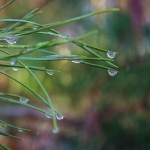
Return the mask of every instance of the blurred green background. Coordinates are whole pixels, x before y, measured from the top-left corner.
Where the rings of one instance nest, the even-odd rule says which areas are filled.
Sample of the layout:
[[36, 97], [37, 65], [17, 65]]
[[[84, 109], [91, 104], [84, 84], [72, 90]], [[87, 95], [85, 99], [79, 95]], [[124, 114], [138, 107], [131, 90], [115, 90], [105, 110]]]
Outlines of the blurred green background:
[[[47, 63], [35, 63], [39, 66], [47, 66], [48, 68], [61, 70], [61, 73], [57, 73], [50, 77], [45, 73], [35, 72], [47, 90], [52, 100], [54, 105], [61, 113], [65, 115], [64, 119], [58, 122], [60, 130], [59, 134], [55, 135], [51, 133], [52, 127], [52, 122], [43, 115], [30, 109], [6, 103], [1, 103], [0, 110], [1, 118], [5, 121], [23, 127], [31, 129], [31, 133], [22, 133], [8, 128], [4, 129], [10, 133], [23, 137], [25, 141], [20, 141], [0, 136], [0, 141], [15, 150], [79, 150], [83, 149], [90, 150], [150, 150], [150, 70], [150, 16], [150, 2], [147, 0], [110, 0], [45, 0], [18, 0], [0, 12], [0, 18], [20, 18], [33, 9], [37, 7], [44, 12], [31, 20], [40, 23], [49, 23], [68, 19], [89, 13], [109, 8], [116, 7], [120, 8], [121, 12], [105, 14], [89, 18], [67, 25], [56, 28], [59, 31], [73, 38], [96, 29], [99, 33], [84, 40], [84, 41], [95, 46], [112, 51], [116, 51], [120, 54], [115, 57], [115, 62], [119, 67], [119, 72], [116, 76], [112, 77], [108, 75], [107, 71], [78, 64], [74, 64], [68, 61], [64, 61]], [[45, 107], [40, 101], [29, 92], [16, 83], [4, 76], [0, 74], [0, 91], [18, 94], [29, 98], [31, 104], [43, 108]], [[25, 83], [42, 95], [43, 94], [34, 80], [26, 71], [21, 69], [17, 72], [9, 70], [9, 73], [21, 81]], [[63, 54], [74, 54], [91, 55], [73, 44], [60, 45], [50, 50]], [[44, 36], [30, 35], [19, 40], [18, 44], [28, 43], [31, 44], [52, 39], [50, 36]], [[1, 7], [7, 1], [1, 0], [0, 3]], [[105, 53], [100, 55], [107, 57]], [[31, 64], [36, 62], [27, 62]]]

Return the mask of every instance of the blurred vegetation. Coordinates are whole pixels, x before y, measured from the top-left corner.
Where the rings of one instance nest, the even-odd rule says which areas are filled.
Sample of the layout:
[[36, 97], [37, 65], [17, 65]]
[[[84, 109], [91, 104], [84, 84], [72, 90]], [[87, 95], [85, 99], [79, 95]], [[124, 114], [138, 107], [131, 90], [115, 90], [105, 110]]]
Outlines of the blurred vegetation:
[[[37, 1], [26, 1], [18, 0], [3, 11], [1, 18], [5, 17], [10, 18], [14, 17], [19, 18], [25, 14], [27, 10], [33, 9], [36, 5], [44, 11], [40, 18], [38, 17], [33, 18], [35, 22], [46, 23], [49, 21], [60, 21], [95, 11], [111, 7], [118, 7], [122, 10], [119, 12], [90, 18], [57, 28], [61, 32], [73, 37], [87, 32], [93, 29], [99, 29], [99, 33], [95, 36], [90, 37], [84, 41], [101, 48], [116, 51], [120, 54], [116, 56], [116, 63], [119, 67], [119, 74], [113, 77], [109, 76], [106, 71], [80, 64], [75, 64], [65, 61], [62, 63], [50, 63], [42, 64], [54, 69], [61, 70], [61, 73], [50, 76], [45, 75], [44, 73], [36, 74], [39, 77], [51, 96], [55, 106], [60, 112], [66, 116], [64, 120], [58, 122], [60, 129], [59, 135], [53, 135], [50, 130], [49, 121], [43, 116], [28, 109], [15, 107], [17, 111], [4, 103], [1, 107], [2, 117], [8, 122], [21, 125], [32, 130], [31, 133], [15, 133], [25, 138], [24, 142], [0, 137], [0, 141], [14, 149], [18, 149], [25, 150], [29, 149], [34, 150], [46, 150], [50, 149], [57, 150], [76, 150], [80, 149], [93, 150], [145, 150], [150, 149], [150, 121], [149, 117], [150, 113], [150, 80], [149, 76], [150, 70], [150, 57], [149, 59], [150, 45], [149, 39], [150, 33], [150, 27], [149, 8], [150, 4], [148, 0], [112, 0], [111, 2], [106, 0], [85, 0], [79, 1], [75, 0]], [[5, 92], [9, 92], [27, 96], [32, 100], [31, 104], [35, 102], [37, 106], [44, 107], [37, 99], [33, 99], [31, 94], [18, 85], [1, 75], [0, 80], [0, 91]], [[65, 54], [88, 54], [71, 44], [66, 44], [62, 47], [56, 46], [53, 51]], [[18, 78], [38, 91], [32, 81], [24, 71], [11, 72]], [[39, 36], [30, 36], [25, 39], [20, 39], [20, 43], [28, 42], [35, 43], [40, 40], [47, 40], [47, 36], [43, 39]], [[8, 132], [12, 133], [15, 131], [11, 130]], [[10, 112], [7, 112], [8, 108]], [[20, 16], [16, 15], [23, 14]], [[39, 93], [41, 92], [39, 88]]]

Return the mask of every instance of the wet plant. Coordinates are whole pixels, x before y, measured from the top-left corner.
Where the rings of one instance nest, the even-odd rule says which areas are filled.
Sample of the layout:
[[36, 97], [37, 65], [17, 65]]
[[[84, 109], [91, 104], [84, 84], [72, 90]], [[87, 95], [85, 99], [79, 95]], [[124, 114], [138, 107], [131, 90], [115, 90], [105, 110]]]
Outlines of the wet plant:
[[[58, 133], [59, 129], [57, 125], [57, 119], [61, 120], [65, 117], [57, 110], [56, 110], [46, 90], [37, 77], [33, 72], [33, 70], [46, 72], [48, 75], [52, 75], [57, 72], [60, 73], [60, 70], [52, 70], [49, 68], [36, 66], [36, 64], [31, 66], [26, 64], [25, 62], [32, 61], [36, 62], [49, 61], [60, 61], [67, 60], [74, 63], [78, 64], [82, 64], [106, 70], [112, 77], [118, 72], [117, 69], [118, 67], [113, 63], [113, 59], [116, 56], [117, 52], [113, 52], [99, 48], [84, 42], [82, 42], [82, 39], [97, 33], [97, 31], [93, 31], [89, 33], [73, 38], [61, 33], [54, 28], [61, 26], [83, 19], [97, 15], [105, 13], [119, 11], [118, 7], [110, 9], [104, 10], [92, 13], [74, 18], [68, 20], [62, 21], [46, 24], [41, 24], [28, 20], [42, 12], [37, 10], [39, 9], [34, 9], [27, 14], [21, 19], [1, 19], [0, 23], [4, 22], [6, 23], [8, 22], [13, 24], [4, 28], [0, 29], [0, 40], [4, 43], [0, 43], [0, 49], [1, 53], [0, 58], [1, 61], [0, 66], [1, 68], [0, 73], [4, 75], [18, 83], [27, 89], [32, 93], [48, 107], [51, 111], [51, 114], [45, 111], [30, 104], [28, 98], [13, 94], [9, 93], [0, 93], [0, 100], [16, 104], [23, 105], [30, 108], [37, 110], [46, 115], [46, 117], [52, 119], [53, 125], [52, 133]], [[45, 97], [43, 97], [36, 92], [36, 91], [12, 76], [6, 70], [11, 68], [16, 71], [21, 68], [26, 70], [35, 81], [39, 86], [44, 93]], [[70, 54], [66, 55], [59, 54], [49, 50], [49, 48], [60, 45], [66, 44], [67, 43], [72, 43], [86, 51], [91, 54], [91, 57], [87, 56], [75, 55]], [[37, 44], [29, 45], [30, 44], [20, 45], [16, 43], [20, 38], [24, 38], [25, 36], [29, 36], [32, 34], [37, 34], [41, 36], [45, 35], [54, 37], [53, 40], [41, 42], [40, 40]], [[21, 132], [30, 131], [30, 130], [22, 128], [12, 125], [0, 120], [0, 127], [3, 128], [8, 127], [13, 128]], [[7, 136], [21, 140], [21, 138], [4, 132], [0, 131], [0, 135]], [[44, 56], [36, 57], [32, 52], [43, 52]], [[12, 0], [0, 8], [0, 10], [11, 4], [15, 0]], [[9, 50], [12, 49], [17, 49], [17, 53], [10, 53]], [[106, 53], [107, 58], [101, 57], [100, 53]], [[5, 149], [8, 150], [10, 149], [1, 143], [0, 146]], [[54, 38], [58, 37], [62, 39], [61, 41], [58, 41]], [[106, 65], [104, 66], [99, 64], [103, 61]], [[99, 63], [94, 63], [94, 61], [98, 61]], [[32, 54], [29, 56], [26, 54]], [[9, 61], [9, 64], [5, 63]]]

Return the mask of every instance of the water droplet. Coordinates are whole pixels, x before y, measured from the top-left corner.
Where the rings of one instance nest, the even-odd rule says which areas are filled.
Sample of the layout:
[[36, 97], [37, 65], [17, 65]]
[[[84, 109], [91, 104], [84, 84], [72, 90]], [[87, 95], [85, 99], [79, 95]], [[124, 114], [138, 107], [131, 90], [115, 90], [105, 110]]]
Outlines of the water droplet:
[[112, 69], [110, 70], [108, 70], [109, 75], [113, 76], [117, 74], [117, 71]]
[[83, 61], [80, 60], [72, 60], [73, 63], [79, 63]]
[[64, 117], [60, 114], [56, 113], [56, 117], [58, 120], [62, 120]]
[[21, 96], [20, 100], [22, 103], [26, 103], [30, 100], [28, 98], [22, 97]]
[[54, 73], [54, 71], [48, 71], [46, 72], [50, 75], [53, 75]]
[[18, 68], [13, 68], [15, 67], [11, 68], [15, 71], [18, 71], [20, 69]]
[[108, 57], [112, 59], [116, 56], [116, 52], [109, 51], [107, 54]]
[[13, 58], [10, 60], [10, 65], [15, 65], [17, 61], [15, 60], [17, 59]]
[[14, 35], [10, 36], [5, 37], [5, 40], [10, 44], [14, 44], [19, 40], [20, 36]]
[[55, 134], [59, 133], [59, 128], [55, 129], [54, 129], [51, 131]]
[[51, 118], [53, 117], [49, 114], [45, 114], [45, 115], [47, 118]]
[[19, 132], [23, 132], [23, 130], [22, 129], [18, 129]]

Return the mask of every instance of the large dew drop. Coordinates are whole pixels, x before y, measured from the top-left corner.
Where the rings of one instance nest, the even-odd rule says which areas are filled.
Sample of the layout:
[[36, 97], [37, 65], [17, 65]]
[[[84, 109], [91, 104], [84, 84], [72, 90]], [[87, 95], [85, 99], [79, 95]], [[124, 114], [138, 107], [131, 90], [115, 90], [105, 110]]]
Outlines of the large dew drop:
[[72, 60], [73, 63], [79, 63], [83, 61], [80, 60]]
[[59, 128], [55, 129], [54, 129], [51, 131], [55, 134], [59, 133]]
[[108, 57], [112, 59], [115, 58], [116, 54], [116, 52], [109, 51], [107, 54]]
[[17, 71], [20, 69], [18, 68], [14, 68], [13, 66], [12, 70]]
[[54, 73], [54, 71], [48, 71], [46, 72], [50, 75], [53, 75]]
[[28, 103], [29, 99], [24, 97], [21, 97], [20, 100], [22, 103]]
[[50, 114], [49, 115], [47, 114], [44, 115], [48, 118], [52, 118]]
[[110, 70], [108, 70], [109, 75], [113, 76], [117, 74], [117, 71], [112, 69]]
[[62, 120], [64, 117], [60, 114], [56, 113], [56, 117], [58, 120]]
[[5, 37], [5, 40], [10, 44], [14, 44], [19, 40], [20, 36], [14, 35], [10, 36]]

